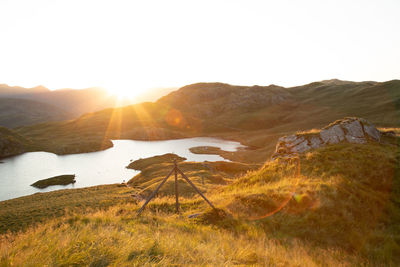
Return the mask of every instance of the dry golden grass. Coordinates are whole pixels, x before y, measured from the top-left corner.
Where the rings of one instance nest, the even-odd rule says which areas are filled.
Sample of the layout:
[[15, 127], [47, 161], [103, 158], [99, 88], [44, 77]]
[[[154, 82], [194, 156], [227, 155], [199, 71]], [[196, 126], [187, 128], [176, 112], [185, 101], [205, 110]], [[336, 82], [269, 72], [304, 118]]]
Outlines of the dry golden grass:
[[148, 213], [139, 219], [134, 216], [137, 207], [128, 204], [83, 216], [79, 215], [65, 217], [29, 230], [16, 236], [2, 237], [0, 251], [0, 266], [9, 266], [116, 266], [185, 266], [189, 265], [208, 266], [256, 265], [267, 266], [319, 266], [323, 264], [327, 266], [347, 266], [351, 265], [352, 258], [336, 249], [327, 250], [315, 248], [301, 240], [281, 241], [271, 238], [260, 228], [256, 225], [251, 223], [242, 225], [239, 229], [229, 229], [198, 223], [183, 216], [179, 216], [163, 213]]
[[[106, 209], [87, 211], [70, 209], [70, 213], [57, 218], [47, 219], [43, 224], [29, 227], [24, 232], [3, 234], [0, 241], [0, 266], [188, 266], [225, 266], [242, 265], [265, 266], [397, 266], [400, 262], [400, 204], [399, 154], [398, 147], [392, 144], [381, 145], [372, 143], [367, 145], [347, 144], [329, 146], [301, 155], [301, 174], [296, 175], [297, 165], [291, 162], [277, 161], [268, 162], [259, 170], [250, 172], [228, 185], [218, 185], [206, 192], [206, 196], [221, 210], [217, 212], [209, 209], [204, 201], [198, 196], [181, 198], [181, 216], [174, 213], [175, 201], [172, 192], [151, 201], [141, 217], [137, 217], [136, 213], [140, 206], [127, 200], [117, 202]], [[195, 219], [189, 219], [188, 214], [203, 213]], [[123, 190], [112, 194], [124, 196], [127, 192]]]

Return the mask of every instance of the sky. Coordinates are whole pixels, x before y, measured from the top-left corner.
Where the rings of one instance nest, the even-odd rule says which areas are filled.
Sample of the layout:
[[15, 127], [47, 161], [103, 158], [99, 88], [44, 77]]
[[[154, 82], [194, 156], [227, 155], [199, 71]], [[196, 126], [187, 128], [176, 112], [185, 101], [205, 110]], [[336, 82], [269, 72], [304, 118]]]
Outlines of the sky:
[[273, 0], [203, 0], [199, 1], [181, 0], [104, 1], [100, 0], [0, 0], [0, 83], [29, 87], [43, 85], [51, 89], [99, 86], [104, 87], [117, 94], [128, 95], [137, 94], [150, 88], [165, 87], [178, 87], [195, 82], [222, 82], [240, 85], [268, 85], [295, 86], [315, 81], [336, 78], [344, 80], [361, 81], [367, 80], [384, 81], [400, 78], [400, 0]]

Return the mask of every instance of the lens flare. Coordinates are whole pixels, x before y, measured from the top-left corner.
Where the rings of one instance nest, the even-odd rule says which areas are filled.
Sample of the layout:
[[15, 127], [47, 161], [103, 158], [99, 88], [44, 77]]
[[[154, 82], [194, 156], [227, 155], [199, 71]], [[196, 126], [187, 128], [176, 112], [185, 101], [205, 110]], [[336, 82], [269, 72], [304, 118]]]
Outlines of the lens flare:
[[292, 188], [289, 193], [285, 199], [277, 208], [272, 211], [260, 216], [248, 218], [252, 221], [254, 220], [258, 220], [266, 218], [275, 214], [281, 210], [288, 204], [291, 199], [295, 199], [297, 201], [301, 201], [301, 196], [296, 194], [296, 189], [299, 182], [301, 169], [300, 158], [297, 153], [294, 157], [289, 158], [285, 159], [291, 162], [292, 160], [296, 161], [296, 166], [295, 181]]
[[185, 119], [180, 111], [176, 109], [170, 109], [165, 116], [165, 120], [168, 125], [180, 128], [185, 128], [187, 127], [187, 123]]

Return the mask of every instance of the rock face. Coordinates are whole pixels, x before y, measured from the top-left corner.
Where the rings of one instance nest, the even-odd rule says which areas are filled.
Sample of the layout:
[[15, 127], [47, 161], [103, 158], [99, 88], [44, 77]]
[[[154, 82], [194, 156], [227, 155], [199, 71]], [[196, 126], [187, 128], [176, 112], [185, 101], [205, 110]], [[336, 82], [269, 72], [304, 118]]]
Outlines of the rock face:
[[302, 153], [313, 148], [316, 148], [330, 144], [335, 144], [343, 142], [362, 144], [366, 143], [369, 141], [379, 142], [381, 138], [381, 132], [375, 128], [375, 126], [366, 120], [361, 118], [352, 117], [348, 117], [330, 124], [321, 130], [320, 132], [312, 133], [297, 134], [286, 136], [279, 138], [278, 142], [276, 146], [276, 150], [272, 157], [274, 159], [280, 157], [289, 157], [294, 155], [297, 153]]

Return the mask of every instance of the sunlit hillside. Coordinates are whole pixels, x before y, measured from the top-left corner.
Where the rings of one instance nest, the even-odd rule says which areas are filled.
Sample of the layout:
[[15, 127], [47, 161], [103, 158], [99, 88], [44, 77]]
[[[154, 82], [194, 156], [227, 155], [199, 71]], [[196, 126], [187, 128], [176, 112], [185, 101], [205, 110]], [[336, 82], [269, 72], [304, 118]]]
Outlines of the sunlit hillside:
[[204, 83], [185, 86], [153, 103], [144, 103], [118, 108], [112, 108], [85, 114], [74, 120], [41, 124], [15, 129], [19, 134], [31, 140], [37, 146], [26, 150], [42, 150], [62, 154], [95, 151], [110, 147], [110, 139], [161, 140], [197, 136], [212, 136], [239, 141], [251, 148], [251, 150], [242, 151], [239, 161], [262, 163], [272, 154], [276, 141], [280, 136], [296, 131], [322, 127], [332, 121], [348, 116], [357, 116], [362, 117], [381, 127], [396, 127], [400, 126], [398, 106], [400, 82], [395, 80], [382, 83], [372, 82], [353, 82], [329, 80], [291, 88], [272, 86], [263, 87], [259, 86], [247, 87], [216, 83]]
[[[363, 144], [343, 144], [331, 145], [302, 154], [299, 162], [291, 160], [278, 160], [266, 162], [261, 168], [238, 177], [232, 176], [227, 185], [211, 186], [209, 179], [203, 186], [207, 196], [219, 210], [213, 211], [199, 196], [181, 197], [181, 215], [175, 215], [175, 198], [166, 186], [163, 195], [151, 201], [142, 216], [137, 217], [136, 213], [143, 202], [137, 202], [129, 195], [135, 193], [135, 187], [102, 187], [87, 189], [68, 190], [68, 199], [83, 200], [69, 203], [67, 211], [56, 202], [64, 203], [64, 192], [47, 193], [50, 203], [41, 194], [3, 202], [7, 210], [0, 211], [1, 219], [13, 218], [14, 225], [9, 227], [23, 226], [24, 232], [2, 236], [0, 247], [0, 258], [2, 266], [17, 265], [56, 265], [60, 266], [81, 265], [103, 266], [114, 265], [208, 265], [219, 266], [228, 265], [341, 266], [397, 266], [400, 262], [399, 228], [400, 219], [399, 192], [399, 160], [398, 139], [394, 137], [386, 140], [386, 144], [373, 143]], [[42, 209], [45, 204], [47, 212], [33, 213]], [[201, 215], [191, 219], [187, 216], [197, 213]], [[195, 183], [201, 186], [201, 180], [194, 178]], [[154, 174], [160, 170], [156, 169], [145, 175]], [[89, 204], [97, 198], [97, 205]], [[167, 165], [159, 165], [167, 169]]]

